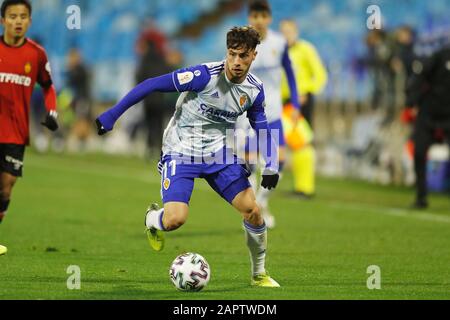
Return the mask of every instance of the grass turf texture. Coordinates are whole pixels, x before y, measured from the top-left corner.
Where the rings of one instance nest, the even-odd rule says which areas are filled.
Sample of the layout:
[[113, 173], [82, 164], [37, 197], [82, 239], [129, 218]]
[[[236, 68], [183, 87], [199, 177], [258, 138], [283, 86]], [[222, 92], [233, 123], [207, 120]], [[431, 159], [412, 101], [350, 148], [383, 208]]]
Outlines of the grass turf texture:
[[[423, 213], [405, 210], [412, 199], [412, 191], [404, 188], [382, 187], [359, 182], [328, 179], [318, 179], [318, 198], [307, 203], [289, 196], [291, 177], [287, 172], [273, 199], [272, 207], [278, 218], [278, 229], [270, 231], [267, 267], [273, 277], [283, 286], [279, 289], [250, 288], [250, 265], [240, 216], [202, 181], [196, 182], [188, 223], [175, 233], [168, 234], [165, 250], [159, 254], [152, 252], [147, 243], [143, 223], [145, 209], [150, 202], [160, 201], [159, 186], [160, 181], [155, 165], [140, 160], [103, 156], [38, 155], [28, 151], [26, 158], [25, 177], [16, 186], [8, 217], [0, 228], [0, 243], [8, 246], [8, 254], [0, 258], [0, 299], [301, 299], [450, 299], [450, 204], [446, 196], [431, 196], [431, 209]], [[187, 251], [200, 253], [207, 259], [212, 269], [212, 280], [204, 292], [187, 294], [176, 291], [169, 280], [168, 269], [176, 255]], [[382, 290], [367, 290], [367, 268], [370, 264], [381, 267]], [[66, 286], [69, 265], [78, 265], [81, 269], [81, 290], [69, 291]]]

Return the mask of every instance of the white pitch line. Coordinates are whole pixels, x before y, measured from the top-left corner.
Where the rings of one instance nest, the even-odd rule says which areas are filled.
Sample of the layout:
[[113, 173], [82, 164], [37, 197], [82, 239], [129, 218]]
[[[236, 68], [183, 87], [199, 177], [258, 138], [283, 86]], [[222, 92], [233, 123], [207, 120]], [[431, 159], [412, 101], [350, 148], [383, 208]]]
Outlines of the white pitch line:
[[384, 208], [373, 207], [366, 204], [358, 203], [349, 204], [340, 202], [333, 202], [332, 205], [333, 208], [342, 208], [356, 211], [361, 212], [368, 212], [393, 216], [405, 218], [409, 218], [437, 222], [450, 223], [450, 217], [431, 213], [421, 212], [420, 213], [416, 211], [389, 207], [382, 209]]

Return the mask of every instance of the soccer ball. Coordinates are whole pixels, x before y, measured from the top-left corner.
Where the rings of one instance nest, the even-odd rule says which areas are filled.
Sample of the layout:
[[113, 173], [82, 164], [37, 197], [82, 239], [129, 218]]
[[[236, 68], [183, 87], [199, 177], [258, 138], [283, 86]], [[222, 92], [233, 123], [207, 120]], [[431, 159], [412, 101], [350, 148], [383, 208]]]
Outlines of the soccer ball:
[[210, 279], [210, 268], [205, 258], [198, 254], [194, 253], [186, 253], [177, 257], [173, 262], [169, 271], [171, 280], [178, 290], [188, 292], [197, 292], [202, 290], [208, 283]]

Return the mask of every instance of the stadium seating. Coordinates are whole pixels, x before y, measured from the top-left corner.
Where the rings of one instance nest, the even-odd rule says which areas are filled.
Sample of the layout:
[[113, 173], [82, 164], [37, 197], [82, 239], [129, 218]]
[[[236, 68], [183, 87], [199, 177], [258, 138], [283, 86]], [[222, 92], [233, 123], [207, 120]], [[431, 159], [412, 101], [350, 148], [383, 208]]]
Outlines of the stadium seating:
[[[134, 45], [143, 22], [151, 17], [161, 30], [171, 37], [185, 25], [195, 21], [200, 16], [216, 8], [219, 3], [227, 0], [197, 0], [193, 1], [177, 0], [109, 0], [105, 1], [73, 0], [41, 0], [34, 3], [35, 9], [31, 36], [39, 39], [47, 49], [55, 67], [56, 77], [63, 79], [63, 68], [64, 58], [69, 48], [73, 46], [80, 47], [87, 62], [95, 67], [94, 74], [99, 77], [94, 81], [96, 98], [100, 100], [114, 100], [120, 91], [116, 84], [104, 83], [102, 79], [110, 79], [111, 75], [119, 76], [117, 70], [129, 71], [134, 66], [135, 58]], [[376, 4], [380, 6], [384, 19], [384, 26], [390, 29], [402, 24], [411, 24], [429, 39], [422, 51], [426, 53], [433, 49], [433, 34], [450, 30], [450, 18], [447, 0], [436, 0], [432, 1], [412, 0], [391, 1], [353, 0], [346, 1], [334, 0], [306, 1], [272, 0], [275, 28], [284, 17], [293, 18], [299, 22], [304, 37], [314, 43], [318, 48], [331, 72], [339, 70], [341, 79], [355, 76], [350, 64], [354, 58], [363, 55], [365, 49], [363, 38], [367, 31], [366, 22], [368, 15], [365, 11], [369, 5]], [[205, 30], [199, 39], [177, 39], [176, 44], [185, 56], [185, 64], [190, 65], [202, 62], [222, 59], [225, 46], [223, 39], [226, 32], [230, 27], [247, 23], [245, 8], [241, 12], [227, 17], [216, 25]], [[68, 15], [61, 14], [69, 5], [80, 5], [82, 17], [82, 30], [70, 30], [65, 27]], [[358, 98], [366, 97], [367, 83], [363, 77], [357, 81], [360, 87], [356, 92]], [[332, 90], [328, 88], [326, 92], [328, 96], [336, 94], [347, 96], [346, 90]], [[111, 66], [119, 66], [114, 72]]]

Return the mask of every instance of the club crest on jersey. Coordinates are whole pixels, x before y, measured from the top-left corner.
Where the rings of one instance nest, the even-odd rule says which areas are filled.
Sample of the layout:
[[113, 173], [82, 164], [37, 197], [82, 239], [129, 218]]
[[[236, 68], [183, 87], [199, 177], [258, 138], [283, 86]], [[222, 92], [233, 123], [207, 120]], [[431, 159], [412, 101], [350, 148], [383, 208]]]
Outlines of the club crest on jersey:
[[244, 95], [245, 96], [241, 96], [240, 101], [240, 106], [243, 107], [245, 106], [248, 100], [248, 97]]
[[170, 188], [171, 182], [169, 178], [165, 178], [164, 182], [163, 183], [164, 190], [166, 190], [166, 191]]
[[247, 95], [245, 94], [241, 96], [240, 99], [239, 104], [240, 102], [240, 107], [244, 109], [248, 109], [247, 108], [251, 102], [250, 99], [251, 98]]
[[24, 67], [24, 70], [26, 74], [29, 74], [32, 70], [32, 66], [30, 62], [27, 62]]

